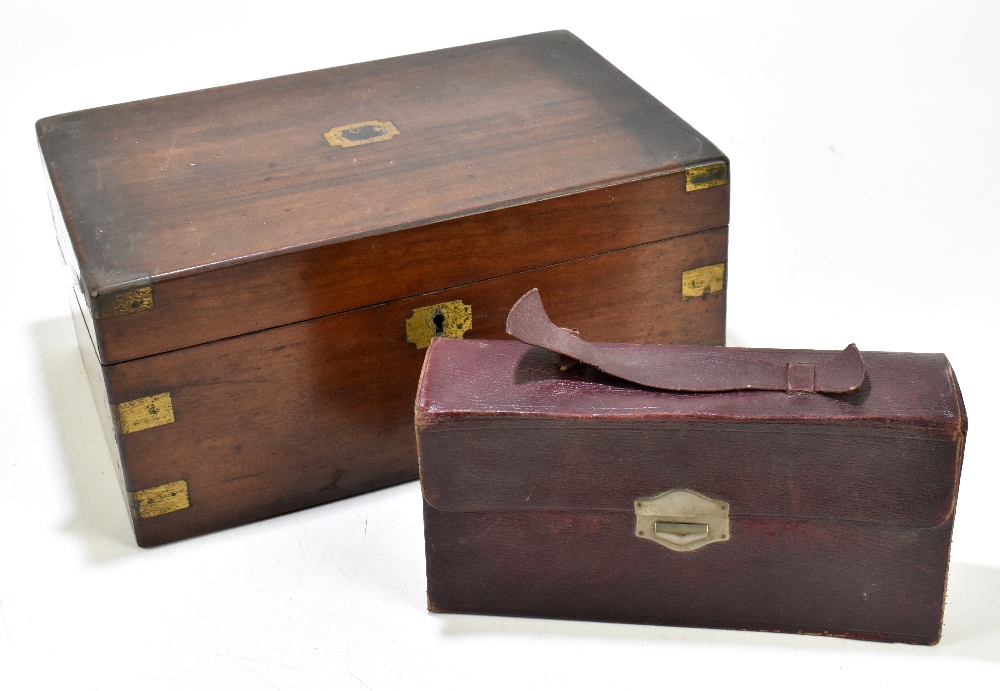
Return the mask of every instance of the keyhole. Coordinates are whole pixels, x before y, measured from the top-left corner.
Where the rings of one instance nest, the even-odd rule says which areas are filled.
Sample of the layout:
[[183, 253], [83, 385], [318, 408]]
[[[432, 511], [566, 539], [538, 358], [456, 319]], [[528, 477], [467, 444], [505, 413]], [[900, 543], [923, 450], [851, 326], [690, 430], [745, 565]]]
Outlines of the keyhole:
[[432, 320], [434, 324], [435, 330], [435, 335], [443, 334], [443, 329], [445, 317], [441, 312], [439, 312], [433, 316]]

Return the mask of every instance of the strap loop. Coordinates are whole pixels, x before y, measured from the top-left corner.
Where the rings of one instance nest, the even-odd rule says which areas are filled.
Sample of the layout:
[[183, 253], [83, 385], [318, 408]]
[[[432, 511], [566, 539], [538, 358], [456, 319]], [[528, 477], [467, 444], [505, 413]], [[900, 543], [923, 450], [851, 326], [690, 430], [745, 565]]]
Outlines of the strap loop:
[[794, 392], [816, 392], [815, 386], [816, 363], [788, 363], [787, 384], [787, 390], [789, 393]]

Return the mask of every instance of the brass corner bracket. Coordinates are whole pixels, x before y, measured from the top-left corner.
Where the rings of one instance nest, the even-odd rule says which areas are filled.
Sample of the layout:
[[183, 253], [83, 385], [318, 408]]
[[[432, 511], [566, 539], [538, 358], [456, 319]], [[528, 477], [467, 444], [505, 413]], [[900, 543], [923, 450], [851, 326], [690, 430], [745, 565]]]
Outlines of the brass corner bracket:
[[681, 283], [682, 300], [687, 300], [722, 291], [725, 286], [725, 263], [719, 263], [682, 272]]
[[717, 162], [695, 166], [685, 169], [685, 188], [687, 192], [695, 191], [728, 184], [728, 165], [724, 162]]
[[169, 391], [158, 394], [117, 404], [113, 408], [116, 414], [118, 430], [122, 434], [128, 434], [175, 422], [172, 399]]
[[142, 519], [146, 519], [190, 508], [190, 500], [187, 480], [180, 480], [137, 491], [128, 493], [129, 501], [134, 515]]

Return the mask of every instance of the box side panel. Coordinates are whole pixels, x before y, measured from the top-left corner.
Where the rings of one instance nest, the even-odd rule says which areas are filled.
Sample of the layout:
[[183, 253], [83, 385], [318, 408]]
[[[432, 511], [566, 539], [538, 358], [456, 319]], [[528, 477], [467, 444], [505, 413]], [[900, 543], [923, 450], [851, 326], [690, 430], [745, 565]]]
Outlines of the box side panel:
[[429, 608], [434, 611], [825, 634], [859, 639], [934, 644], [940, 637], [952, 520], [927, 529], [828, 521], [793, 521], [769, 518], [732, 518], [732, 538], [691, 552], [675, 552], [635, 535], [635, 516], [617, 512], [501, 512], [467, 513], [441, 512], [424, 503]]
[[[95, 346], [82, 307], [82, 299], [78, 287], [73, 286], [70, 291], [70, 300], [72, 316], [80, 350], [88, 380], [117, 477], [125, 499], [129, 501], [123, 472], [124, 466], [118, 441], [116, 428], [105, 382], [105, 369], [99, 362]], [[134, 526], [135, 520], [130, 509], [129, 514]]]
[[55, 190], [53, 181], [49, 175], [46, 167], [46, 190], [56, 235], [56, 239], [65, 264], [70, 273], [72, 285], [81, 286], [81, 269], [69, 235], [64, 216], [64, 212], [60, 204]]
[[170, 393], [172, 421], [121, 435], [130, 492], [138, 493], [184, 481], [188, 491], [188, 506], [135, 521], [140, 545], [158, 544], [356, 494], [417, 477], [412, 404], [425, 351], [406, 339], [412, 334], [406, 323], [457, 300], [469, 306], [471, 326], [466, 338], [503, 338], [506, 311], [526, 290], [537, 286], [547, 297], [554, 316], [596, 339], [619, 338], [641, 342], [721, 343], [724, 338], [725, 290], [694, 300], [682, 300], [680, 275], [689, 268], [726, 262], [727, 230], [721, 228], [376, 306], [106, 367], [114, 404]]
[[729, 185], [687, 192], [684, 172], [677, 173], [412, 228], [365, 239], [288, 254], [264, 260], [155, 283], [150, 289], [152, 307], [95, 322], [105, 362], [118, 362], [456, 286], [728, 225]]

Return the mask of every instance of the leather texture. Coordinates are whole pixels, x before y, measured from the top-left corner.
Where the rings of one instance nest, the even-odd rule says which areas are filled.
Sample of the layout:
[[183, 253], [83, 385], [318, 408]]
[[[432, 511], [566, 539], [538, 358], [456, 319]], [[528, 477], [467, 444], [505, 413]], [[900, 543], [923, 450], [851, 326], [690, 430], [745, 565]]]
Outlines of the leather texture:
[[[565, 510], [633, 513], [633, 500], [681, 486], [730, 503], [731, 516], [779, 517], [797, 520], [838, 520], [927, 527], [945, 522], [954, 511], [966, 420], [956, 379], [944, 355], [865, 352], [870, 371], [864, 388], [849, 395], [752, 391], [694, 394], [646, 389], [585, 366], [561, 371], [556, 353], [511, 340], [441, 339], [434, 340], [426, 357], [416, 402], [420, 475], [424, 497], [433, 508], [456, 512]], [[829, 358], [828, 351], [773, 351], [780, 357], [801, 361]]]
[[830, 393], [848, 393], [861, 388], [866, 376], [865, 364], [856, 346], [852, 343], [836, 355], [817, 362], [798, 362], [787, 359], [789, 355], [780, 351], [715, 347], [690, 347], [660, 346], [641, 348], [625, 347], [615, 344], [596, 344], [585, 341], [572, 331], [558, 327], [548, 317], [537, 289], [532, 289], [518, 300], [509, 312], [506, 329], [510, 335], [527, 344], [544, 348], [597, 368], [601, 371], [633, 383], [664, 390], [687, 392], [717, 392], [747, 390]]
[[[586, 366], [562, 370], [557, 352], [511, 340], [435, 339], [427, 352], [416, 402], [416, 426], [424, 509], [429, 609], [433, 611], [813, 633], [871, 640], [932, 644], [940, 637], [949, 554], [967, 422], [956, 378], [943, 354], [864, 352], [867, 374], [862, 388], [843, 394], [774, 391], [678, 392], [640, 386]], [[685, 488], [730, 505], [730, 538], [690, 552], [676, 552], [636, 535], [635, 500]], [[827, 351], [755, 351], [767, 363], [822, 364], [836, 355]], [[586, 344], [611, 355], [631, 351], [665, 352], [662, 346]], [[806, 384], [818, 375], [806, 366], [788, 369], [797, 382]], [[706, 353], [714, 349], [693, 347], [680, 352]], [[563, 300], [552, 298], [553, 311], [564, 309]]]
[[424, 503], [429, 607], [432, 611], [806, 633], [867, 640], [933, 644], [939, 637], [953, 519], [932, 529], [770, 518], [736, 518], [731, 523], [734, 539], [688, 553], [675, 552], [634, 536], [634, 516], [604, 512], [485, 512], [468, 514], [439, 511]]

